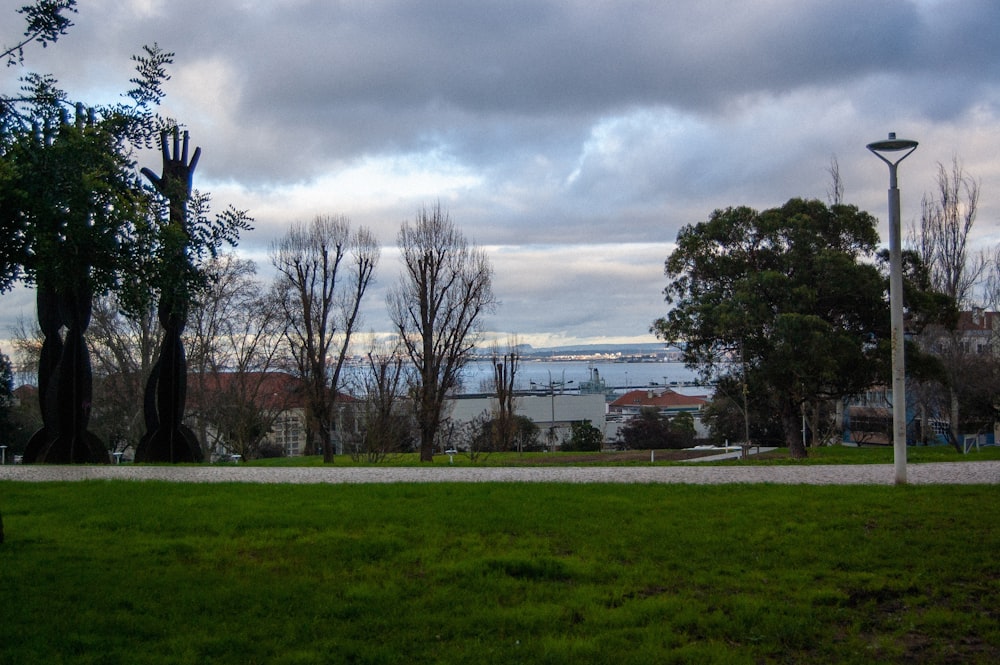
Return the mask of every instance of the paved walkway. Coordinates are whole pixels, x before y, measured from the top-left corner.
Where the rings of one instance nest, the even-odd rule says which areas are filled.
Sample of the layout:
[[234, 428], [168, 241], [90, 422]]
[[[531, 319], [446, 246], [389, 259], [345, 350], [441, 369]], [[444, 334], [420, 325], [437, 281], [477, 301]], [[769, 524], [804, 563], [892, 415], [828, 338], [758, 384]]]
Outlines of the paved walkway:
[[[34, 482], [100, 480], [135, 480], [179, 482], [296, 483], [322, 484], [423, 482], [552, 482], [575, 483], [662, 483], [695, 484], [756, 483], [819, 485], [830, 484], [853, 485], [894, 485], [894, 465], [860, 465], [755, 466], [697, 466], [531, 467], [313, 467], [258, 467], [241, 465], [223, 466], [147, 466], [125, 465], [89, 466], [12, 465], [0, 466], [0, 481]], [[1000, 484], [1000, 461], [911, 464], [907, 467], [907, 483], [916, 485], [939, 484]]]
[[[729, 448], [725, 449], [725, 452], [702, 457], [697, 457], [681, 461], [685, 463], [711, 462], [735, 459], [739, 459], [743, 457], [743, 453], [741, 448], [737, 447], [735, 449]], [[751, 456], [777, 450], [773, 447], [753, 447], [747, 452]]]

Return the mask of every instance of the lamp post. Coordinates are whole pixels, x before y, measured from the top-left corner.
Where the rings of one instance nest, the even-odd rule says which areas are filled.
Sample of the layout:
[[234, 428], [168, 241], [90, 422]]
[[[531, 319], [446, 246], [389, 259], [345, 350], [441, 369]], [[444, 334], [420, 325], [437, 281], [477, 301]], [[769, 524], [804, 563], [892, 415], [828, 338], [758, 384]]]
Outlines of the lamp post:
[[[906, 405], [904, 351], [903, 295], [900, 220], [900, 196], [897, 184], [897, 165], [917, 148], [919, 142], [903, 139], [897, 139], [895, 133], [889, 133], [887, 140], [870, 143], [866, 147], [889, 167], [888, 209], [889, 214], [890, 276], [890, 312], [892, 359], [893, 427], [895, 484], [907, 483], [906, 458]], [[897, 159], [895, 153], [903, 152]], [[882, 153], [888, 153], [891, 158]]]

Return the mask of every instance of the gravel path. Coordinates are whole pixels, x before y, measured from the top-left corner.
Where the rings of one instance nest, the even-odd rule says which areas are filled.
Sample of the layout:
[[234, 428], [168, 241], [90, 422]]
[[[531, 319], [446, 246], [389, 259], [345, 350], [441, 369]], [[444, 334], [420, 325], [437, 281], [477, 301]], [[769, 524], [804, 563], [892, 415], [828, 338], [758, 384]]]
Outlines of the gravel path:
[[[828, 484], [855, 485], [890, 485], [894, 483], [894, 470], [892, 464], [882, 465], [742, 466], [738, 467], [694, 466], [544, 467], [365, 467], [361, 468], [315, 467], [187, 466], [180, 467], [119, 465], [95, 466], [0, 465], [0, 480], [27, 482], [76, 481], [100, 479], [150, 480], [176, 482], [302, 483], [317, 484], [424, 482], [552, 482], [575, 483], [676, 483], [699, 484], [756, 483], [821, 485]], [[909, 484], [1000, 484], [1000, 461], [911, 464], [906, 469]]]

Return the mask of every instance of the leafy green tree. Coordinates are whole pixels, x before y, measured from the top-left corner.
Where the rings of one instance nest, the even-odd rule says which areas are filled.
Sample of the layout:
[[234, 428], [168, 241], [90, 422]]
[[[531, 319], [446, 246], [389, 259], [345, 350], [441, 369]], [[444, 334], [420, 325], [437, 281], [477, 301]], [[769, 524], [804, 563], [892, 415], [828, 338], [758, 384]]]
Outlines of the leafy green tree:
[[653, 331], [664, 340], [683, 345], [685, 362], [711, 377], [743, 374], [749, 384], [773, 391], [786, 443], [793, 457], [807, 456], [799, 431], [802, 404], [855, 394], [883, 378], [887, 357], [884, 350], [889, 334], [885, 279], [873, 261], [879, 239], [874, 218], [852, 206], [793, 199], [781, 207], [761, 212], [745, 207], [716, 210], [708, 221], [684, 227], [678, 235], [676, 250], [667, 258], [665, 272], [669, 282], [664, 292], [671, 311], [653, 323]]
[[[106, 462], [108, 452], [87, 427], [93, 398], [89, 359], [85, 334], [90, 321], [93, 297], [117, 286], [139, 262], [136, 239], [148, 210], [148, 197], [136, 179], [129, 132], [152, 117], [137, 96], [135, 107], [88, 110], [78, 102], [70, 113], [66, 97], [49, 78], [28, 77], [27, 96], [20, 104], [7, 105], [2, 144], [3, 175], [0, 194], [1, 226], [14, 233], [11, 253], [3, 270], [5, 282], [17, 276], [36, 287], [39, 322], [45, 337], [39, 367], [39, 383], [44, 425], [25, 451], [25, 461], [70, 462]], [[134, 280], [142, 283], [141, 273]]]
[[588, 419], [583, 421], [575, 421], [571, 423], [571, 435], [569, 440], [563, 443], [562, 450], [567, 451], [600, 451], [604, 442], [604, 436], [600, 429], [592, 425]]
[[[529, 418], [522, 415], [514, 415], [504, 419], [485, 417], [472, 423], [473, 430], [469, 443], [473, 450], [481, 453], [498, 452], [534, 452], [539, 451], [543, 448], [539, 435], [541, 429]], [[502, 431], [506, 434], [507, 438], [502, 437], [497, 433]]]
[[629, 420], [621, 429], [619, 433], [619, 438], [627, 449], [638, 450], [691, 448], [694, 444], [694, 432], [693, 419], [687, 414], [687, 418], [681, 417], [675, 426], [671, 419], [660, 413], [658, 409], [652, 407], [642, 408], [639, 415]]

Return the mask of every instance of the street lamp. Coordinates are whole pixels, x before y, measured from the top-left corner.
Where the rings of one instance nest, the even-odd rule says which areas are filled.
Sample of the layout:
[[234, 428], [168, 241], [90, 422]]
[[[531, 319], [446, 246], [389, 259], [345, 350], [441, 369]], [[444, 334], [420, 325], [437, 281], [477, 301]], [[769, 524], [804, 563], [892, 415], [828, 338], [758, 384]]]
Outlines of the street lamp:
[[[895, 133], [889, 133], [888, 139], [871, 143], [866, 146], [870, 151], [889, 166], [889, 187], [888, 194], [890, 261], [890, 310], [892, 361], [893, 422], [894, 467], [896, 484], [906, 484], [906, 405], [904, 351], [903, 292], [900, 224], [900, 196], [897, 184], [897, 165], [917, 148], [919, 142], [903, 139], [897, 139]], [[903, 152], [897, 159], [895, 153]], [[882, 153], [890, 153], [891, 159]]]

